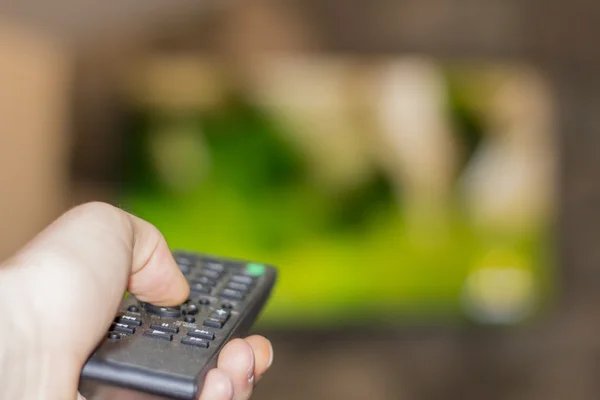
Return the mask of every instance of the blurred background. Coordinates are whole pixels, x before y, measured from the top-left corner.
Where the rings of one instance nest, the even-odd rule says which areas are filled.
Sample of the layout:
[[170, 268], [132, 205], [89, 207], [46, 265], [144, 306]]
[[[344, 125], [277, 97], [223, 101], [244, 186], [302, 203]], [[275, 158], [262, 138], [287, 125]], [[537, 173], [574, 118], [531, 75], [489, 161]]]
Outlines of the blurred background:
[[[593, 135], [600, 84], [595, 67], [599, 64], [591, 39], [598, 30], [591, 18], [599, 8], [511, 1], [285, 1], [257, 0], [219, 2], [145, 1], [88, 3], [68, 0], [49, 3], [29, 0], [0, 3], [0, 224], [0, 258], [7, 257], [63, 211], [84, 201], [99, 200], [113, 203], [157, 225], [172, 247], [274, 263], [281, 270], [277, 289], [254, 331], [272, 337], [276, 351], [274, 368], [257, 389], [255, 399], [596, 399], [600, 391], [598, 292], [598, 217], [600, 136]], [[564, 20], [577, 20], [577, 29], [566, 28]]]

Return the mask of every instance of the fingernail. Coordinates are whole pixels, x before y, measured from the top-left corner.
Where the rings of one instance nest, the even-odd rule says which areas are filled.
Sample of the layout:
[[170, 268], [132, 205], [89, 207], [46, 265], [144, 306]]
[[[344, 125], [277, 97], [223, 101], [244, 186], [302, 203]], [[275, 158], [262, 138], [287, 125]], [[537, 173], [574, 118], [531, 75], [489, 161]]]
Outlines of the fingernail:
[[251, 347], [249, 347], [250, 351], [251, 359], [251, 364], [247, 372], [247, 376], [248, 380], [249, 383], [253, 384], [255, 377], [254, 378], [255, 362], [255, 357], [253, 351]]
[[[254, 365], [252, 365], [251, 369], [248, 372], [248, 382], [252, 384], [253, 384], [255, 378], [254, 373]], [[253, 364], [255, 363], [251, 363]]]
[[267, 369], [270, 368], [273, 362], [274, 356], [274, 350], [271, 342], [269, 340], [270, 354], [270, 358], [267, 367]]
[[228, 398], [232, 398], [230, 399], [235, 400], [235, 396], [234, 392], [233, 383], [228, 378], [227, 391], [226, 389], [227, 397]]

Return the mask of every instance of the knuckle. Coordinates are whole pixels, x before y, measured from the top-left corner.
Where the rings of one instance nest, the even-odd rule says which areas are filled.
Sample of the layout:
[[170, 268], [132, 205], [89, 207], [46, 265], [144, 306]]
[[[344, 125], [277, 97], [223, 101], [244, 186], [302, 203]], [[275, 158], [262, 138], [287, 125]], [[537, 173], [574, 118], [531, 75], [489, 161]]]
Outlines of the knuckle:
[[82, 204], [75, 207], [67, 213], [75, 219], [79, 219], [90, 220], [105, 223], [120, 223], [127, 222], [128, 218], [126, 213], [120, 209], [108, 203], [97, 201], [93, 201]]
[[78, 214], [89, 215], [107, 215], [114, 214], [119, 212], [117, 208], [108, 203], [103, 202], [99, 201], [94, 201], [81, 204], [72, 209], [71, 212]]

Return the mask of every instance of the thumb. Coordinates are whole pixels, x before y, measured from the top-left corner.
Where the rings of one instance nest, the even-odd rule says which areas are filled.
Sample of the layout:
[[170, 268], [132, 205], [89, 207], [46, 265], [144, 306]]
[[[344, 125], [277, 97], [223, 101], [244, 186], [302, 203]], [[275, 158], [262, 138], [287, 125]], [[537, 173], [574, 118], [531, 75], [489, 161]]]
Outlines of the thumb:
[[[68, 211], [33, 239], [25, 248], [0, 266], [0, 306], [8, 327], [19, 333], [10, 347], [0, 348], [0, 365], [11, 365], [10, 374], [0, 375], [0, 398], [35, 398], [18, 395], [25, 388], [46, 394], [45, 398], [75, 398], [77, 378], [82, 364], [105, 333], [127, 289], [141, 300], [161, 305], [181, 304], [189, 296], [189, 288], [183, 275], [177, 266], [163, 237], [154, 226], [115, 207], [102, 203], [88, 203]], [[48, 367], [51, 363], [39, 361], [52, 360], [57, 368]], [[21, 307], [10, 307], [16, 302], [23, 303]]]
[[188, 298], [189, 286], [176, 264], [164, 237], [153, 225], [118, 208], [104, 203], [94, 202], [78, 206], [64, 214], [36, 237], [11, 260], [5, 263], [9, 269], [13, 266], [23, 272], [28, 271], [39, 275], [43, 266], [51, 266], [54, 271], [60, 265], [93, 277], [96, 293], [103, 298], [98, 301], [108, 302], [120, 301], [126, 289], [143, 301], [166, 306], [180, 304]]

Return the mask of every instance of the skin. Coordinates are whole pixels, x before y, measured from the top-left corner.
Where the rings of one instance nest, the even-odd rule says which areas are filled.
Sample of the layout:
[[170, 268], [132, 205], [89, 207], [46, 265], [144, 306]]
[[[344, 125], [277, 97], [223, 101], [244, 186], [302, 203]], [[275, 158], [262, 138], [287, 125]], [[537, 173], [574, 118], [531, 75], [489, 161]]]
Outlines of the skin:
[[[0, 265], [0, 313], [4, 322], [0, 332], [0, 398], [19, 400], [74, 400], [84, 398], [77, 393], [80, 371], [86, 359], [105, 335], [127, 289], [141, 300], [163, 306], [175, 306], [186, 300], [189, 293], [188, 284], [177, 266], [161, 233], [151, 224], [110, 205], [102, 203], [88, 203], [68, 211], [42, 232], [20, 251]], [[265, 337], [252, 336], [245, 339], [236, 339], [227, 344], [220, 355], [217, 368], [209, 372], [204, 389], [198, 400], [246, 400], [250, 398], [254, 385], [270, 367], [273, 357], [272, 345]]]

